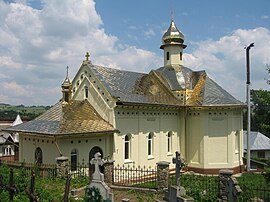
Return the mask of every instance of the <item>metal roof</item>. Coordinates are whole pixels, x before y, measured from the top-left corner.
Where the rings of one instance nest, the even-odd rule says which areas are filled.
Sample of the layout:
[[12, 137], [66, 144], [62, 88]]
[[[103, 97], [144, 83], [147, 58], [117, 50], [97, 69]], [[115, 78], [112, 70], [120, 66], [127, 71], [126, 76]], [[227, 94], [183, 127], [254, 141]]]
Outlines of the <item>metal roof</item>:
[[[270, 150], [270, 138], [266, 136], [259, 132], [251, 131], [250, 134], [250, 149], [253, 150]], [[247, 131], [244, 131], [243, 133], [244, 149], [247, 150]]]
[[152, 71], [148, 74], [133, 72], [93, 65], [88, 65], [89, 67], [102, 83], [113, 97], [118, 98], [119, 102], [146, 104], [172, 105], [179, 106], [183, 106], [183, 101], [179, 100], [173, 95], [173, 91], [178, 90], [190, 89], [194, 91], [193, 94], [186, 104], [193, 106], [207, 106], [238, 105], [244, 106], [244, 104], [236, 99], [206, 75], [205, 71], [193, 71], [186, 67], [180, 66], [170, 67], [166, 66]]
[[61, 101], [59, 102], [47, 111], [35, 119], [31, 121], [21, 124], [6, 129], [4, 130], [10, 132], [14, 131], [19, 132], [36, 133], [46, 135], [62, 135], [71, 134], [94, 133], [112, 133], [118, 131], [100, 116], [89, 102], [86, 100], [80, 101], [74, 100], [69, 104], [65, 104], [63, 105]]

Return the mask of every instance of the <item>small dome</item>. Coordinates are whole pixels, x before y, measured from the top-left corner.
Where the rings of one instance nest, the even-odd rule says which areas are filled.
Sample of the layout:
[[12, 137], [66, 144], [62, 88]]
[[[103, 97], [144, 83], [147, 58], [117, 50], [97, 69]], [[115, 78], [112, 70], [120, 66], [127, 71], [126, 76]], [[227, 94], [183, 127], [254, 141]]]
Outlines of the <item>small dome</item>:
[[177, 43], [181, 43], [181, 45], [184, 41], [184, 37], [183, 33], [179, 31], [175, 24], [173, 20], [172, 19], [170, 26], [166, 32], [164, 34], [162, 38], [162, 41], [163, 45], [168, 44]]

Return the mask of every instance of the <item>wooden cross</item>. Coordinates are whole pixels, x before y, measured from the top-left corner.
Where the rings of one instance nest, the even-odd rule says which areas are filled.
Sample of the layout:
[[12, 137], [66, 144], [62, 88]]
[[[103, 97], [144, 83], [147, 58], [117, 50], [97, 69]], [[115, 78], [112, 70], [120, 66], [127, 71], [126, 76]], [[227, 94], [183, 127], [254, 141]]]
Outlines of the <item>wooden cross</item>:
[[89, 52], [86, 52], [85, 58], [86, 56], [86, 61], [88, 61], [90, 56]]
[[102, 158], [101, 160], [101, 155], [98, 151], [94, 156], [95, 157], [91, 159], [90, 164], [93, 165], [94, 163], [95, 167], [95, 172], [93, 174], [93, 180], [105, 181], [104, 180], [104, 176], [100, 171], [99, 166], [102, 166], [104, 164], [104, 160]]
[[180, 172], [182, 165], [182, 163], [180, 155], [181, 155], [180, 152], [176, 151], [175, 153], [175, 157], [173, 159], [173, 163], [177, 165], [175, 167], [175, 171], [176, 185], [179, 186], [180, 186]]

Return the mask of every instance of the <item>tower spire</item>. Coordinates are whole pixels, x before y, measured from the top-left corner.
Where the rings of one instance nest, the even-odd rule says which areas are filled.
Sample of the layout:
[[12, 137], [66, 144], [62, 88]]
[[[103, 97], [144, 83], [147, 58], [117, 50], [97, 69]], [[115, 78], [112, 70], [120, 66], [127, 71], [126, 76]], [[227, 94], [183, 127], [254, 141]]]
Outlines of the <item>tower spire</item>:
[[66, 72], [66, 76], [64, 81], [61, 86], [62, 88], [63, 97], [62, 99], [64, 103], [69, 103], [71, 99], [71, 91], [72, 85], [70, 81], [68, 73], [69, 68], [67, 65]]

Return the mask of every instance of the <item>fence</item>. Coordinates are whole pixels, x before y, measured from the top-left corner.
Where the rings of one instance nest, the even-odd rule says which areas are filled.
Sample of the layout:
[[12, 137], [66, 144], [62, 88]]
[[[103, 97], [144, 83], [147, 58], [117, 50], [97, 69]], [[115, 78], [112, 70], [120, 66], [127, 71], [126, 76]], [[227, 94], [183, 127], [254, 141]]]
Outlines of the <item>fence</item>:
[[157, 188], [157, 169], [155, 168], [137, 167], [127, 165], [126, 167], [125, 165], [121, 166], [118, 165], [113, 168], [114, 172], [113, 177], [113, 184], [116, 185], [125, 186], [129, 186], [145, 188]]
[[270, 188], [268, 187], [250, 187], [243, 185], [241, 186], [242, 192], [238, 198], [237, 200], [238, 202], [255, 201], [261, 202], [262, 201], [266, 202], [270, 201]]
[[[2, 164], [15, 169], [20, 169], [24, 171], [25, 176], [30, 177], [33, 170], [34, 172], [35, 170], [36, 175], [40, 177], [56, 177], [57, 175], [57, 165], [55, 164], [38, 164], [22, 162], [12, 161], [6, 161], [2, 160], [1, 162], [0, 160], [0, 165]], [[72, 176], [70, 177], [74, 178], [82, 176], [89, 176], [89, 165], [82, 161], [82, 163], [79, 163], [74, 166], [74, 163], [72, 166], [69, 162], [67, 165], [67, 172]]]
[[2, 160], [0, 163], [1, 166], [2, 164], [12, 168], [17, 169], [23, 170], [24, 174], [26, 177], [30, 177], [32, 173], [32, 171], [35, 171], [35, 173], [37, 176], [44, 177], [56, 177], [56, 165], [54, 164], [37, 164], [21, 162], [13, 161], [6, 161]]

